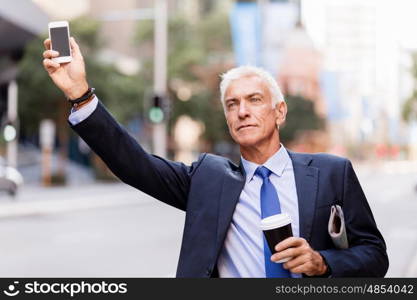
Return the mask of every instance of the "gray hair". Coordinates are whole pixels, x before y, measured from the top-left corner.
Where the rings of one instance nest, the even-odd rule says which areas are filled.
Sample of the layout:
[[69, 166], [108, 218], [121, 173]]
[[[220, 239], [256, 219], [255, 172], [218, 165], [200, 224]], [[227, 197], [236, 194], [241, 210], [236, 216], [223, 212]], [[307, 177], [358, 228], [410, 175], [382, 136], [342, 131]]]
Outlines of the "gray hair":
[[264, 80], [268, 87], [271, 93], [272, 99], [272, 107], [274, 107], [280, 102], [285, 101], [282, 93], [276, 81], [269, 72], [261, 68], [253, 66], [242, 66], [233, 68], [221, 75], [220, 91], [221, 95], [221, 102], [225, 108], [225, 94], [227, 89], [232, 81], [245, 77], [256, 76]]

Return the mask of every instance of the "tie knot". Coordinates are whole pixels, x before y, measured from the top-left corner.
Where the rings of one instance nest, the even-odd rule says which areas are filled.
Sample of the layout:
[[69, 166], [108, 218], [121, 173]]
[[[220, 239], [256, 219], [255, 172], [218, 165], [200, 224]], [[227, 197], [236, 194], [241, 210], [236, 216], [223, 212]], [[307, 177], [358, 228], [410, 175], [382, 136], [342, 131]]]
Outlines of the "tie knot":
[[269, 177], [272, 172], [267, 168], [263, 166], [261, 166], [256, 169], [255, 174], [259, 176], [264, 180], [268, 178], [269, 178]]

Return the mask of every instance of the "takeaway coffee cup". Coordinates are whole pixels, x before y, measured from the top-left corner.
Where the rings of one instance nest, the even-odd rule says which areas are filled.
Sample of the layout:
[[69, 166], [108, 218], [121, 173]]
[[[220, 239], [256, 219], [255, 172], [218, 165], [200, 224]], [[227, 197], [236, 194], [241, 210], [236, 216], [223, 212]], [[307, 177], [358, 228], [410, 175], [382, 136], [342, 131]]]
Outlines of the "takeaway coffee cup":
[[[276, 253], [275, 246], [280, 242], [289, 237], [293, 236], [291, 225], [291, 219], [288, 214], [282, 213], [283, 214], [278, 214], [265, 218], [261, 220], [261, 228], [264, 234], [271, 252], [272, 254]], [[276, 263], [283, 263], [289, 260], [291, 258], [284, 258]]]

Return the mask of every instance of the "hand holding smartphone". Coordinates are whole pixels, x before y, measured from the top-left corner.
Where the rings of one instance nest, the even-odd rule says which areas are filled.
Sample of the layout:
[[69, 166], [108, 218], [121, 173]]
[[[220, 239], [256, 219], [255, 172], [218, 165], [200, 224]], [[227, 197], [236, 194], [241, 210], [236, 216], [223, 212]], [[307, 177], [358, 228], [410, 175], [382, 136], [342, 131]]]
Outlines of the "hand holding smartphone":
[[59, 22], [51, 22], [48, 26], [50, 37], [44, 41], [45, 50], [43, 53], [43, 64], [45, 69], [57, 87], [60, 88], [69, 99], [76, 99], [82, 96], [88, 89], [88, 83], [86, 79], [85, 64], [79, 47], [74, 38], [70, 37], [68, 23], [67, 21], [61, 21]]
[[49, 33], [49, 37], [51, 41], [51, 50], [57, 51], [59, 52], [59, 56], [52, 59], [54, 62], [61, 63], [67, 63], [72, 61], [72, 56], [69, 38], [70, 37], [69, 30], [69, 25], [67, 21], [58, 21], [56, 22], [50, 22], [48, 25]]

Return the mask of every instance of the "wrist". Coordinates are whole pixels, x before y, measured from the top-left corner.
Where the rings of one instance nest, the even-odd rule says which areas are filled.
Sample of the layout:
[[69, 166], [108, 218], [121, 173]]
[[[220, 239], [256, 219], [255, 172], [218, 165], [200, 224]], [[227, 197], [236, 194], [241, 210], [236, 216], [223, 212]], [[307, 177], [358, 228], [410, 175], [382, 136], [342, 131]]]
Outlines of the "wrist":
[[329, 277], [331, 274], [331, 270], [326, 260], [322, 254], [318, 252], [319, 255], [321, 259], [321, 267], [318, 275], [324, 277]]
[[95, 89], [91, 87], [87, 89], [87, 90], [81, 97], [74, 99], [68, 99], [69, 103], [72, 105], [73, 109], [77, 110], [91, 101], [95, 96], [94, 92], [95, 90]]
[[69, 99], [75, 99], [79, 98], [87, 92], [89, 88], [89, 87], [86, 81], [83, 83], [78, 85], [65, 92], [66, 97]]
[[327, 264], [323, 261], [321, 269], [319, 273], [319, 275], [323, 275], [327, 273], [328, 269], [328, 268]]
[[92, 95], [86, 100], [78, 104], [73, 105], [73, 109], [76, 111], [80, 109], [88, 104], [94, 99], [95, 95], [94, 94]]

